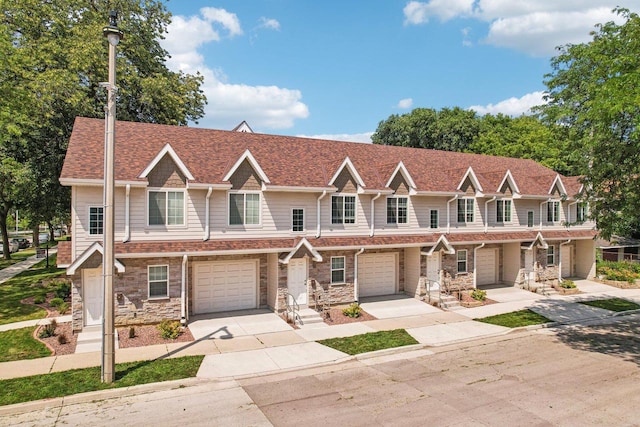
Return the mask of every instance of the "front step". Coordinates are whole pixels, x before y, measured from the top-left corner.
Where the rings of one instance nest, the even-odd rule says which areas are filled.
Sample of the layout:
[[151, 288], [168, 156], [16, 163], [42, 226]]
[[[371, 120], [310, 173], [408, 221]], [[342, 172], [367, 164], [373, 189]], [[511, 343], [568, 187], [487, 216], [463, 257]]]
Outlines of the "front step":
[[444, 309], [445, 310], [452, 311], [463, 308], [462, 307], [459, 301], [455, 296], [449, 295], [442, 295], [441, 298], [440, 308]]
[[[82, 332], [78, 333], [76, 348], [75, 353], [102, 352], [102, 326], [91, 326], [83, 328]], [[117, 330], [115, 328], [115, 349], [119, 349]]]
[[329, 325], [325, 324], [320, 313], [312, 309], [308, 308], [303, 308], [298, 311], [300, 322], [300, 327], [314, 328], [327, 326]]
[[552, 297], [560, 295], [558, 291], [555, 290], [555, 288], [546, 284], [537, 284], [539, 285], [535, 287], [535, 292], [542, 295], [549, 297]]

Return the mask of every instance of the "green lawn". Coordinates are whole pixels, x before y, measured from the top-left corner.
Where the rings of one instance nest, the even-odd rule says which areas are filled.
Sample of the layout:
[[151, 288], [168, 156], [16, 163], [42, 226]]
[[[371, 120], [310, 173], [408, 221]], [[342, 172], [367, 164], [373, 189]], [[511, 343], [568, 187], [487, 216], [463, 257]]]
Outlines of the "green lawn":
[[486, 323], [502, 326], [513, 328], [546, 323], [551, 322], [549, 319], [530, 310], [527, 309], [518, 311], [491, 316], [483, 318], [474, 319], [474, 320]]
[[351, 355], [374, 351], [384, 349], [416, 344], [419, 343], [403, 329], [396, 330], [375, 332], [349, 337], [328, 339], [319, 341], [319, 343]]
[[79, 393], [138, 385], [194, 377], [200, 366], [204, 356], [188, 356], [186, 357], [127, 363], [116, 365], [116, 381], [111, 384], [105, 384], [100, 381], [100, 367], [73, 370], [42, 375], [4, 380], [0, 380], [0, 405], [6, 405], [36, 400], [65, 396]]
[[33, 338], [32, 334], [37, 327], [29, 327], [25, 328], [0, 332], [0, 362], [5, 362], [19, 360], [40, 358], [50, 356], [51, 352], [43, 343]]
[[16, 253], [11, 254], [11, 260], [5, 260], [0, 252], [0, 270], [4, 269], [16, 263], [23, 261], [29, 257], [35, 254], [35, 248], [30, 248], [28, 249], [22, 250]]
[[40, 295], [45, 295], [50, 289], [39, 286], [39, 282], [44, 279], [48, 279], [64, 275], [65, 270], [55, 268], [55, 259], [49, 261], [52, 267], [48, 268], [44, 267], [38, 267], [42, 262], [30, 269], [25, 271], [1, 284], [0, 285], [0, 324], [4, 324], [34, 319], [44, 318], [46, 315], [46, 311], [36, 306], [21, 304], [20, 300], [28, 297]]
[[604, 309], [616, 312], [619, 312], [632, 310], [636, 310], [640, 309], [640, 305], [630, 301], [624, 299], [618, 298], [613, 298], [611, 299], [598, 300], [588, 301], [580, 301], [581, 304]]

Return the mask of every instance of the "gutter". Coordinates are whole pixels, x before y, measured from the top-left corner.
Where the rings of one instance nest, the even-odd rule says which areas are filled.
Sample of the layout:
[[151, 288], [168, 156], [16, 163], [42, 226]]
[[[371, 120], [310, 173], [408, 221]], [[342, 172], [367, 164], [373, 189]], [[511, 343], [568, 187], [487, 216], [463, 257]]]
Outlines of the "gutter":
[[450, 216], [450, 203], [458, 199], [459, 195], [457, 193], [453, 198], [447, 201], [447, 234], [451, 233], [450, 232], [450, 221], [451, 223]]
[[477, 289], [477, 250], [481, 249], [482, 248], [487, 244], [483, 242], [481, 245], [474, 248], [474, 270], [473, 285], [474, 289]]
[[327, 190], [324, 190], [317, 200], [317, 227], [316, 236], [314, 237], [319, 238], [321, 235], [321, 202], [320, 204], [321, 199], [325, 197], [327, 193]]
[[382, 193], [378, 192], [376, 196], [371, 199], [371, 226], [370, 235], [368, 236], [372, 237], [374, 236], [375, 228], [375, 200], [376, 200], [380, 197]]
[[485, 216], [484, 220], [485, 224], [485, 228], [484, 232], [487, 233], [488, 231], [488, 204], [496, 200], [497, 198], [497, 196], [493, 196], [492, 199], [486, 201], [485, 204]]
[[355, 255], [354, 260], [354, 268], [355, 272], [354, 281], [354, 300], [357, 304], [359, 300], [359, 293], [358, 278], [357, 280], [358, 274], [358, 256], [362, 254], [366, 248], [362, 247]]
[[187, 320], [186, 311], [187, 302], [186, 299], [186, 275], [187, 277], [186, 267], [188, 256], [183, 254], [182, 266], [181, 289], [181, 323], [183, 326], [186, 325]]
[[213, 189], [213, 187], [209, 186], [207, 194], [205, 200], [205, 221], [206, 221], [204, 234], [203, 238], [203, 242], [209, 240], [210, 236], [210, 197], [212, 193]]

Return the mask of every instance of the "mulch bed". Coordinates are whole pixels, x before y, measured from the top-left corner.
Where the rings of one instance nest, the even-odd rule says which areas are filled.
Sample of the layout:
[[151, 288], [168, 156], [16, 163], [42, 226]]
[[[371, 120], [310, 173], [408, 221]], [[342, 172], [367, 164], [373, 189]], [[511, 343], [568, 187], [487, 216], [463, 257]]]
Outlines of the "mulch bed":
[[124, 327], [118, 328], [118, 336], [119, 348], [126, 348], [137, 347], [160, 344], [165, 344], [185, 342], [190, 342], [195, 340], [188, 328], [183, 328], [181, 334], [175, 339], [166, 339], [162, 338], [156, 325], [135, 325], [133, 327], [135, 331], [135, 338], [129, 338], [129, 327]]
[[329, 315], [323, 319], [326, 324], [331, 325], [336, 325], [367, 321], [372, 320], [376, 320], [376, 318], [363, 310], [361, 310], [359, 318], [354, 318], [347, 316], [342, 313], [343, 308], [339, 307], [332, 307], [329, 311]]
[[483, 306], [497, 303], [497, 301], [487, 298], [481, 301], [472, 298], [468, 292], [461, 292], [461, 298], [459, 298], [461, 305], [465, 306], [466, 305], [470, 307]]
[[[70, 321], [65, 323], [59, 323], [55, 330], [55, 336], [44, 338], [39, 338], [39, 333], [45, 326], [41, 326], [36, 329], [33, 337], [42, 342], [52, 351], [52, 355], [63, 355], [75, 353], [77, 338], [77, 334], [73, 334]], [[66, 343], [62, 344], [59, 337], [64, 336]]]

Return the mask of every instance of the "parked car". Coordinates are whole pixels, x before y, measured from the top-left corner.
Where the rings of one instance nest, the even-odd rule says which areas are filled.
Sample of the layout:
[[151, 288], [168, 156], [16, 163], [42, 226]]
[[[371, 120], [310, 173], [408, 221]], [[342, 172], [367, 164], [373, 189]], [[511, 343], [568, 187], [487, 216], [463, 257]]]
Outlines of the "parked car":
[[15, 238], [11, 240], [14, 241], [18, 243], [19, 247], [19, 249], [25, 249], [30, 247], [31, 246], [31, 242], [28, 239], [24, 238]]
[[[9, 252], [12, 253], [18, 252], [19, 248], [19, 244], [16, 242], [10, 241], [9, 244]], [[4, 253], [4, 250], [3, 243], [0, 243], [0, 254]]]
[[49, 241], [49, 233], [40, 233], [39, 236], [39, 242], [41, 243], [45, 243]]

